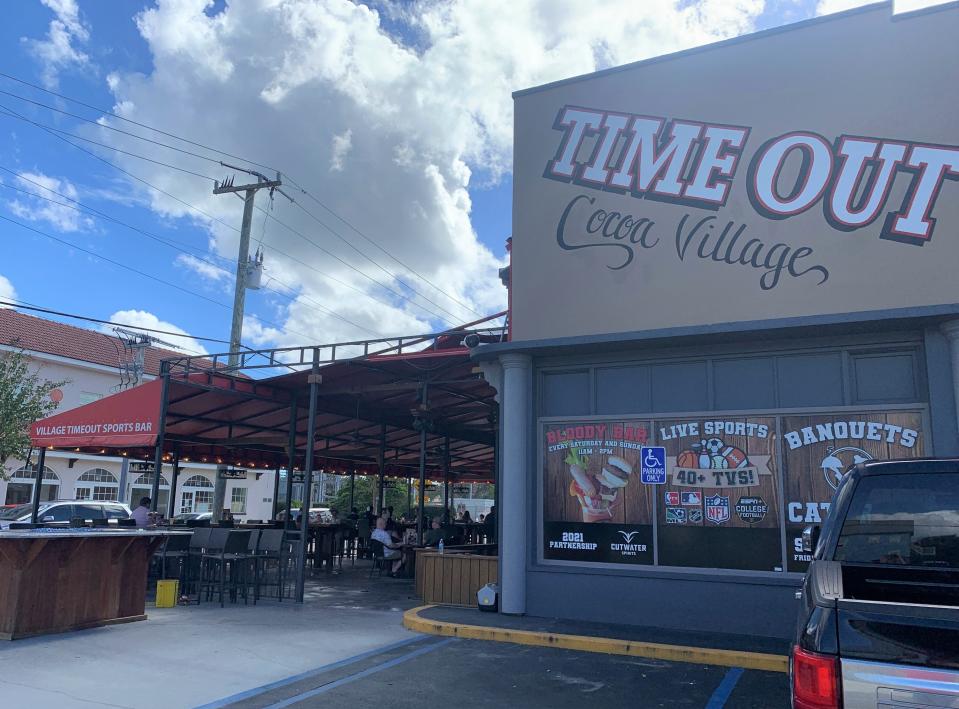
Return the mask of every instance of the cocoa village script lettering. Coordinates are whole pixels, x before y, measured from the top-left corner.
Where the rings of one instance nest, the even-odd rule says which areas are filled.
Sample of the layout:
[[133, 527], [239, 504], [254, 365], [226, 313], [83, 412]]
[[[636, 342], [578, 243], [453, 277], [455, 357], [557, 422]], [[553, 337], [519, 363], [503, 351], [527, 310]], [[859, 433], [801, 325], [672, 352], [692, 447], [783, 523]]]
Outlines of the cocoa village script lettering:
[[[884, 214], [878, 238], [920, 246], [930, 241], [936, 229], [935, 206], [944, 182], [959, 179], [959, 147], [842, 134], [833, 142], [811, 131], [790, 131], [764, 142], [756, 151], [746, 169], [746, 193], [755, 212], [766, 219], [781, 220], [797, 216], [821, 204], [824, 220], [833, 229], [846, 232], [869, 227]], [[725, 206], [751, 131], [749, 127], [619, 113], [567, 105], [561, 108], [552, 127], [564, 134], [554, 158], [547, 163], [544, 177], [603, 192], [715, 211]], [[769, 244], [748, 233], [748, 225], [720, 219], [714, 215], [684, 214], [672, 234], [679, 261], [696, 258], [757, 269], [762, 290], [774, 289], [786, 275], [822, 285], [831, 275], [810, 246], [781, 243]], [[574, 196], [563, 211], [556, 229], [557, 244], [566, 251], [606, 247], [614, 258], [606, 265], [615, 271], [626, 267], [634, 260], [638, 249], [653, 249], [662, 240], [652, 219], [603, 207], [588, 192]], [[895, 179], [902, 174], [910, 181], [902, 204], [888, 209], [886, 204]], [[797, 163], [795, 180], [784, 189], [780, 179], [788, 162]], [[580, 150], [592, 140], [594, 146], [585, 161], [577, 160]]]

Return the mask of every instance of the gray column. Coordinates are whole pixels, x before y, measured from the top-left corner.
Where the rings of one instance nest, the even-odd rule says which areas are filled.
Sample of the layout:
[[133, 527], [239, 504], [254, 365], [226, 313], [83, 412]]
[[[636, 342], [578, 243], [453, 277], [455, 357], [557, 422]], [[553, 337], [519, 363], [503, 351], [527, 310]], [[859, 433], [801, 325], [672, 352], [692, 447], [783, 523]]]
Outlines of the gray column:
[[527, 355], [510, 354], [500, 357], [503, 372], [501, 398], [502, 453], [501, 462], [501, 507], [497, 511], [500, 517], [502, 534], [499, 540], [499, 548], [501, 572], [500, 583], [501, 591], [500, 608], [503, 613], [522, 614], [526, 612], [526, 562], [528, 555], [528, 529], [529, 448], [531, 360]]
[[953, 320], [941, 325], [941, 330], [949, 341], [950, 357], [952, 376], [952, 385], [957, 416], [957, 420], [959, 420], [959, 320]]

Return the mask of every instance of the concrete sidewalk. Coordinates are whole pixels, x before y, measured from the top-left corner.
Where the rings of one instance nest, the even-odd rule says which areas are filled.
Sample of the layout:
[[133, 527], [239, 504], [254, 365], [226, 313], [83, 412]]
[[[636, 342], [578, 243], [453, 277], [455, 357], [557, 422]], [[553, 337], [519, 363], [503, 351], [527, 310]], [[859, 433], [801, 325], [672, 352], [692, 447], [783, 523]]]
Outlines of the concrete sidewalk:
[[416, 604], [411, 581], [368, 577], [368, 569], [358, 563], [355, 569], [347, 567], [343, 574], [318, 574], [308, 582], [305, 604], [262, 599], [258, 605], [229, 604], [222, 609], [215, 603], [160, 609], [147, 606], [148, 621], [0, 643], [0, 704], [6, 706], [75, 708], [101, 706], [166, 709], [199, 706], [253, 688], [416, 637], [401, 626], [402, 612]]

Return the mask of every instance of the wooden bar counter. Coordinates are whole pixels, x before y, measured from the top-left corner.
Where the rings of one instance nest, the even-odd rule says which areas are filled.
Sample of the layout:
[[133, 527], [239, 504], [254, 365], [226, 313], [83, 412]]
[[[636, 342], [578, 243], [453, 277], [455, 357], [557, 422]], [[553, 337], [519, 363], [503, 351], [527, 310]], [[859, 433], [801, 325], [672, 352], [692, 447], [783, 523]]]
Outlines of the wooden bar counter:
[[145, 600], [148, 571], [151, 555], [170, 532], [135, 528], [120, 530], [48, 529], [0, 531], [0, 639], [10, 640], [37, 635], [83, 629], [114, 623], [145, 620]]

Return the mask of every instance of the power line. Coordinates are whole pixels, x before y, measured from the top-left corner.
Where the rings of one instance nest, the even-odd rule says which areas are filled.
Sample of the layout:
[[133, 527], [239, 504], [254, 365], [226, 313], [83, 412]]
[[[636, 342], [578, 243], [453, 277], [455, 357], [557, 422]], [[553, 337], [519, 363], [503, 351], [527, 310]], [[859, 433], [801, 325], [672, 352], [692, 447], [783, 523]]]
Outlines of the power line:
[[[225, 340], [200, 336], [130, 324], [120, 323], [109, 320], [60, 311], [35, 305], [17, 298], [10, 298], [10, 302], [0, 299], [0, 304], [22, 310], [27, 310], [99, 324], [132, 329], [147, 332], [191, 339], [198, 341], [211, 342], [221, 344], [230, 344]], [[189, 352], [203, 356], [198, 352], [182, 346], [177, 346]], [[245, 349], [252, 350], [244, 345]]]
[[[441, 288], [383, 247], [377, 242], [357, 228], [354, 224], [325, 204], [311, 193], [300, 185], [292, 178], [287, 175], [287, 179], [302, 193], [318, 204], [322, 208], [345, 225], [362, 238], [395, 262], [416, 276], [453, 302], [471, 312], [480, 316], [484, 315], [470, 306], [449, 295]], [[387, 273], [391, 273], [381, 266], [379, 267]]]
[[[236, 159], [275, 172], [281, 172], [276, 168], [241, 157], [128, 118], [116, 113], [58, 93], [6, 73], [0, 71], [0, 76], [120, 120], [194, 146]], [[320, 200], [287, 174], [287, 179], [301, 192], [385, 255], [456, 304], [477, 315], [483, 315], [471, 307], [455, 298], [387, 250], [345, 218]], [[10, 92], [0, 91], [0, 94], [4, 94], [117, 132], [208, 161], [217, 162], [215, 159], [189, 151], [83, 117]], [[379, 264], [298, 204], [306, 212], [332, 233], [397, 281], [454, 317], [459, 317], [427, 298], [397, 276]]]
[[0, 71], [0, 76], [49, 94], [69, 102], [74, 103], [137, 126], [197, 147], [203, 148], [240, 161], [275, 172], [279, 171], [274, 167], [253, 161], [243, 157], [196, 142], [120, 115], [113, 112], [56, 92], [41, 86]]
[[186, 174], [214, 182], [216, 178], [168, 163], [114, 147], [79, 135], [38, 122], [14, 112], [6, 107], [1, 107], [6, 109], [6, 115], [58, 134], [62, 134], [91, 144], [111, 150], [117, 153], [132, 157], [164, 167], [182, 172]]
[[[236, 227], [179, 198], [108, 160], [78, 145], [58, 134], [65, 131], [57, 131], [37, 122], [27, 119], [1, 103], [0, 108], [8, 112], [11, 116], [25, 121], [32, 124], [68, 144], [158, 192], [176, 201], [191, 210], [235, 231], [239, 231]], [[273, 215], [267, 215], [298, 236], [346, 266], [402, 299], [407, 301], [447, 324], [451, 323], [429, 309], [371, 277], [310, 239], [297, 230], [281, 221]], [[316, 268], [274, 247], [270, 247], [275, 251], [295, 262], [305, 265], [326, 278], [382, 303], [388, 307], [393, 305], [380, 300], [363, 290], [349, 283]], [[378, 334], [371, 330], [360, 326], [364, 330], [373, 334]], [[107, 145], [99, 144], [108, 149], [117, 150]], [[262, 207], [256, 207], [262, 211]]]
[[[83, 204], [57, 191], [1, 165], [0, 170], [10, 173], [21, 179], [59, 196], [77, 205], [66, 204], [12, 185], [0, 183], [0, 187], [8, 188], [57, 205], [83, 213], [80, 208], [107, 220], [132, 230], [200, 261], [224, 273], [228, 276], [233, 276], [230, 271], [202, 257], [189, 254], [175, 244], [183, 242], [173, 242], [102, 212], [96, 209]], [[348, 324], [374, 335], [380, 334], [365, 327], [327, 308], [303, 293], [299, 296], [312, 302], [324, 313], [342, 320]], [[288, 299], [292, 302], [294, 297], [271, 288], [267, 285], [264, 289]], [[295, 293], [295, 289], [282, 281], [274, 278], [277, 283]], [[197, 248], [183, 244], [189, 248], [199, 251]]]
[[5, 95], [21, 101], [35, 105], [63, 115], [69, 116], [76, 119], [99, 127], [144, 141], [152, 144], [219, 165], [220, 159], [211, 157], [187, 150], [131, 132], [123, 130], [111, 125], [70, 112], [8, 91], [0, 90], [0, 95]]
[[[231, 306], [199, 293], [128, 265], [79, 246], [75, 244], [23, 223], [0, 214], [0, 219], [42, 236], [67, 247], [81, 252], [143, 277], [173, 288], [185, 293], [230, 310]], [[266, 320], [252, 313], [251, 316], [265, 324], [281, 329], [280, 325], [274, 322]], [[290, 330], [294, 333], [309, 339], [305, 334]]]

